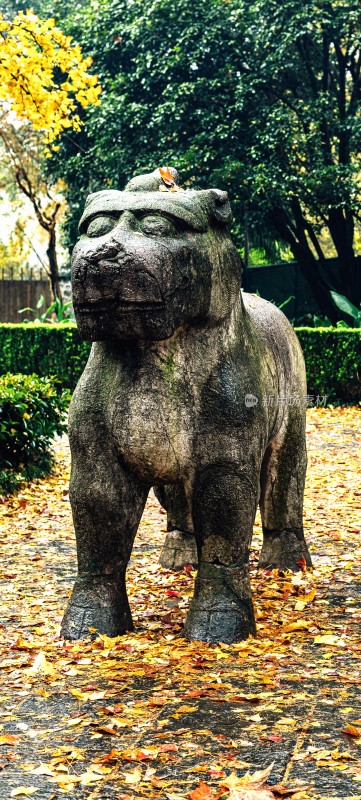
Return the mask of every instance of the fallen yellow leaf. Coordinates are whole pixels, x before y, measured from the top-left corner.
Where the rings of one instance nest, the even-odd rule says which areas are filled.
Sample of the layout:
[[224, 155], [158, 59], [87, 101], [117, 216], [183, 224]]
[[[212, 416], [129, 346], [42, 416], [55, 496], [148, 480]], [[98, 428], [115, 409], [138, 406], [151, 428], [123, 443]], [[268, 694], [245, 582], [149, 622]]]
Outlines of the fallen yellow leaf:
[[307, 630], [310, 626], [310, 622], [305, 620], [298, 620], [298, 621], [291, 623], [287, 625], [283, 628], [283, 631], [287, 633], [288, 632], [296, 631], [300, 630], [305, 629]]
[[353, 725], [349, 723], [348, 722], [346, 728], [341, 730], [342, 733], [358, 738], [360, 738], [361, 736], [361, 728], [358, 728]]
[[67, 726], [71, 727], [76, 726], [84, 722], [84, 718], [82, 717], [77, 717], [79, 718], [74, 718], [70, 720], [67, 721]]
[[338, 645], [340, 640], [338, 636], [334, 634], [322, 634], [324, 635], [319, 635], [314, 638], [314, 643], [317, 644], [321, 644], [337, 646]]
[[44, 652], [40, 652], [35, 658], [32, 666], [25, 671], [30, 675], [43, 675], [49, 677], [56, 677], [57, 675], [56, 671], [52, 664], [49, 662], [47, 660]]
[[38, 775], [45, 775], [53, 777], [54, 775], [54, 770], [51, 769], [48, 765], [44, 764], [40, 764], [38, 767], [31, 770], [31, 774]]
[[4, 744], [9, 745], [14, 745], [18, 744], [20, 738], [16, 736], [11, 734], [5, 734], [0, 736], [0, 745]]
[[275, 796], [272, 791], [267, 788], [254, 788], [245, 786], [242, 787], [231, 789], [229, 796], [229, 800], [275, 800]]
[[126, 784], [133, 785], [140, 783], [140, 782], [142, 778], [142, 771], [139, 767], [135, 767], [131, 772], [123, 773], [124, 779]]

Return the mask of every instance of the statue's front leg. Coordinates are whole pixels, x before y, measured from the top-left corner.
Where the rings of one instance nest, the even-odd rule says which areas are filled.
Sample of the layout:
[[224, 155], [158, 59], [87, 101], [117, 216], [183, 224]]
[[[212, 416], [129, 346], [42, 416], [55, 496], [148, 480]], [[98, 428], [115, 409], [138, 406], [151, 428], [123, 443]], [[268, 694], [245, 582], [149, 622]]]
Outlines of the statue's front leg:
[[72, 455], [72, 467], [70, 485], [70, 499], [77, 542], [78, 574], [62, 624], [61, 635], [68, 639], [79, 639], [89, 635], [89, 627], [113, 637], [133, 628], [132, 619], [127, 596], [125, 578], [134, 539], [144, 507], [149, 488], [143, 484], [131, 473], [120, 466], [112, 441], [105, 427], [97, 420], [86, 415], [78, 422], [71, 425], [69, 432]]
[[247, 475], [238, 470], [236, 465], [218, 464], [204, 468], [196, 477], [193, 494], [193, 511], [194, 527], [199, 553], [199, 569], [193, 597], [185, 626], [186, 638], [214, 642], [222, 641], [230, 643], [245, 639], [256, 631], [249, 576], [249, 552], [258, 497], [258, 475]]

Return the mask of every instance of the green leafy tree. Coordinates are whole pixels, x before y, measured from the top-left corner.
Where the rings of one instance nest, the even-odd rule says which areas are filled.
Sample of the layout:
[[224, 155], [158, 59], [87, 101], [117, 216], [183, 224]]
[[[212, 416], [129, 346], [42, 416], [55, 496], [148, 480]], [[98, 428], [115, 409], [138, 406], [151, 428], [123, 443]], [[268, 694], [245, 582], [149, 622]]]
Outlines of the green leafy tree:
[[[361, 9], [359, 3], [342, 0], [284, 0], [281, 4], [275, 0], [260, 0], [237, 4], [247, 30], [247, 51], [244, 55], [240, 85], [249, 113], [249, 132], [246, 154], [251, 213], [255, 225], [267, 220], [278, 236], [288, 243], [312, 289], [322, 311], [335, 323], [341, 312], [328, 291], [335, 288], [359, 306], [361, 297], [360, 268], [355, 246], [355, 226], [359, 223], [361, 211], [359, 150], [361, 142], [360, 110], [361, 92]], [[342, 282], [335, 287], [328, 277], [321, 234], [326, 230], [338, 256]], [[230, 13], [237, 16], [238, 10], [233, 8]]]
[[[243, 212], [240, 207], [241, 195], [242, 143], [245, 137], [245, 121], [242, 98], [237, 99], [238, 65], [242, 59], [242, 45], [241, 25], [234, 31], [228, 3], [219, 0], [135, 0], [97, 0], [75, 10], [67, 21], [68, 31], [93, 58], [93, 66], [102, 87], [102, 101], [96, 113], [83, 112], [86, 124], [80, 132], [64, 138], [62, 147], [51, 167], [64, 176], [69, 187], [73, 224], [79, 219], [85, 195], [97, 189], [123, 186], [134, 173], [168, 163], [177, 166], [184, 180], [193, 186], [202, 188], [212, 184], [224, 188], [232, 188], [232, 199], [237, 218], [243, 223]], [[236, 176], [231, 173], [234, 153], [238, 153]], [[76, 227], [72, 227], [69, 238], [74, 241]], [[57, 1], [51, 12], [57, 14]]]
[[[73, 224], [79, 217], [85, 194], [96, 189], [122, 186], [134, 173], [168, 163], [178, 166], [189, 185], [202, 187], [213, 184], [228, 189], [235, 212], [238, 240], [246, 218], [251, 240], [258, 244], [271, 236], [289, 247], [307, 280], [322, 312], [334, 323], [342, 316], [329, 290], [343, 294], [358, 307], [360, 300], [360, 275], [355, 244], [355, 230], [361, 218], [360, 199], [360, 53], [361, 10], [358, 3], [341, 0], [208, 0], [100, 0], [78, 4], [62, 24], [94, 59], [94, 69], [103, 88], [101, 107], [82, 111], [87, 126], [64, 141], [51, 168], [67, 179]], [[338, 255], [342, 276], [339, 284], [328, 276], [324, 233]], [[50, 13], [62, 12], [60, 0], [46, 0]], [[76, 237], [74, 226], [69, 237]]]

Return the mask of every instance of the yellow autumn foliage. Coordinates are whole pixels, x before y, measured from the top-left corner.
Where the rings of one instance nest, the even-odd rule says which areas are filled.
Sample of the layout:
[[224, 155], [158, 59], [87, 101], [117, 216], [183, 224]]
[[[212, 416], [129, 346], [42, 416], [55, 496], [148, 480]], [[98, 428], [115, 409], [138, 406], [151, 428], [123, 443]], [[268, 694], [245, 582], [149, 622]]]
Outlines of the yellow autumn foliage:
[[[35, 130], [44, 131], [46, 143], [51, 144], [66, 129], [80, 130], [81, 121], [77, 112], [77, 103], [84, 107], [91, 104], [98, 105], [101, 89], [96, 76], [87, 73], [92, 61], [90, 57], [84, 58], [80, 47], [72, 43], [71, 39], [55, 26], [54, 19], [41, 20], [30, 10], [19, 12], [12, 21], [5, 20], [0, 14], [0, 102], [6, 110], [10, 107], [18, 117], [27, 119]], [[63, 81], [55, 80], [54, 70], [60, 71], [64, 77]]]

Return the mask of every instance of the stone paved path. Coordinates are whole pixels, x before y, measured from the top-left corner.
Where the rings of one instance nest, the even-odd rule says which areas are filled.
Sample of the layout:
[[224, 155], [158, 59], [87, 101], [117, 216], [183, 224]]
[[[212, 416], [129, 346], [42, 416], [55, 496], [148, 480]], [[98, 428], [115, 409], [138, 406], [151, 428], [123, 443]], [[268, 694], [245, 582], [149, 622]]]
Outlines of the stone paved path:
[[129, 593], [136, 631], [117, 640], [102, 639], [69, 645], [58, 640], [59, 625], [76, 569], [75, 552], [67, 490], [69, 458], [65, 441], [58, 443], [57, 474], [0, 505], [1, 544], [0, 595], [0, 798], [35, 796], [35, 800], [57, 800], [64, 795], [82, 800], [115, 800], [123, 797], [183, 799], [203, 780], [215, 793], [233, 772], [238, 777], [275, 762], [269, 782], [309, 788], [297, 797], [361, 799], [361, 667], [360, 410], [312, 410], [309, 414], [309, 470], [305, 511], [307, 535], [315, 567], [313, 572], [298, 575], [258, 574], [255, 570], [260, 543], [260, 525], [257, 519], [252, 555], [252, 583], [258, 622], [258, 638], [230, 647], [188, 643], [180, 637], [194, 575], [190, 568], [176, 575], [159, 568], [157, 561], [165, 528], [165, 516], [153, 496], [149, 500], [136, 541], [128, 578]]

